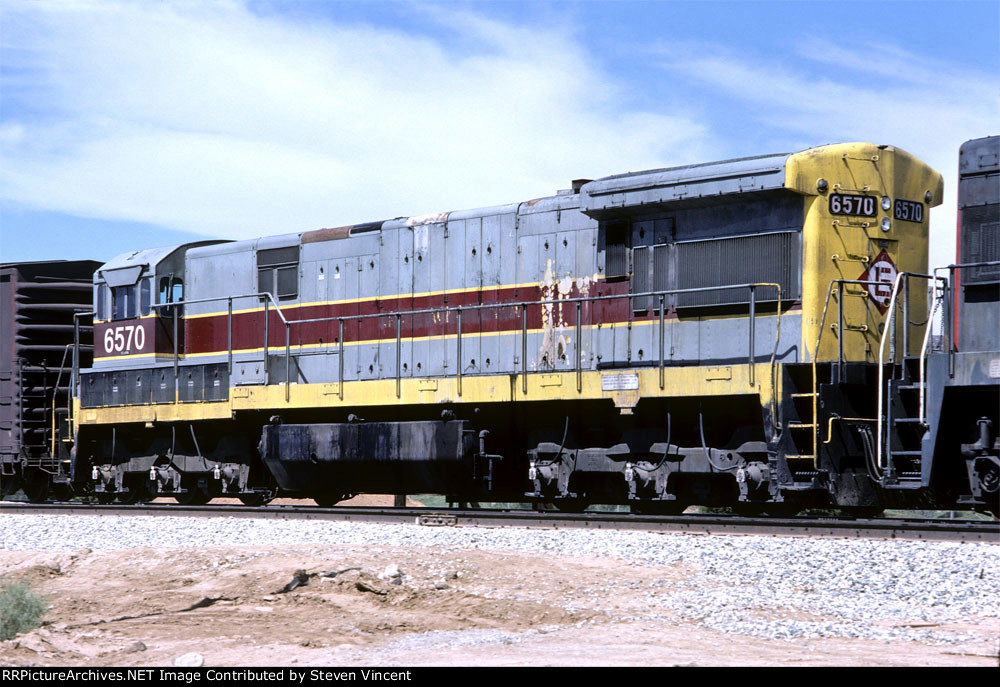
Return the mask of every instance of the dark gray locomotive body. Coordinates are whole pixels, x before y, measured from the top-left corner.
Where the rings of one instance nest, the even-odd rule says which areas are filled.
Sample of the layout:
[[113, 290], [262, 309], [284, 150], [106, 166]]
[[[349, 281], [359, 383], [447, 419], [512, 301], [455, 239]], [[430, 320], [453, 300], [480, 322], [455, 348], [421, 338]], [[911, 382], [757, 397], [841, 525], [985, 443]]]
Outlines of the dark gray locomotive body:
[[935, 273], [947, 277], [952, 290], [945, 300], [943, 350], [927, 356], [926, 390], [918, 390], [926, 396], [926, 432], [921, 445], [927, 465], [950, 466], [950, 481], [960, 482], [967, 477], [972, 492], [958, 499], [973, 504], [987, 504], [995, 514], [1000, 492], [1000, 289], [1000, 135], [967, 141], [960, 149], [959, 164], [957, 262]]

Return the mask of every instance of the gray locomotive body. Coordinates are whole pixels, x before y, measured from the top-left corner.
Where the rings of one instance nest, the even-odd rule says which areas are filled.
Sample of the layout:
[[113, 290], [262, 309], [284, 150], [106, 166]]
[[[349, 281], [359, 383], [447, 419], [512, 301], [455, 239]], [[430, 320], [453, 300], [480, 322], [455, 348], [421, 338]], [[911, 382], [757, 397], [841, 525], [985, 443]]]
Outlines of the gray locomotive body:
[[[967, 392], [963, 376], [935, 382], [939, 357], [918, 314], [929, 309], [925, 289], [906, 285], [927, 273], [928, 208], [941, 203], [941, 176], [902, 150], [868, 144], [839, 144], [805, 151], [582, 180], [554, 196], [503, 206], [410, 217], [236, 242], [207, 242], [131, 252], [94, 271], [94, 364], [72, 369], [74, 447], [68, 479], [82, 492], [128, 501], [168, 494], [188, 503], [228, 494], [256, 504], [280, 494], [331, 504], [355, 492], [447, 494], [452, 501], [530, 501], [577, 509], [591, 503], [630, 504], [634, 510], [674, 512], [690, 504], [729, 505], [750, 511], [824, 505], [861, 509], [926, 505], [992, 508], [990, 448], [974, 448], [967, 467], [945, 456], [957, 439], [940, 431], [950, 418], [945, 394]], [[906, 387], [924, 386], [929, 411], [912, 422]], [[996, 334], [961, 332], [984, 338], [979, 350], [996, 351]], [[923, 358], [929, 377], [911, 381]]]

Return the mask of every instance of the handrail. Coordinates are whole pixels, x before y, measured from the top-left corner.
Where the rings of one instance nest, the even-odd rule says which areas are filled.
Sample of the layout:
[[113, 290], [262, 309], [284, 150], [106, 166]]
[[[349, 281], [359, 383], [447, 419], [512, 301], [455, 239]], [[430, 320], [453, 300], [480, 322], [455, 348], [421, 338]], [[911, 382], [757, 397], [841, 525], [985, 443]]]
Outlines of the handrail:
[[817, 362], [822, 338], [825, 332], [825, 322], [829, 307], [834, 285], [838, 285], [838, 297], [837, 301], [838, 313], [838, 365], [842, 365], [844, 361], [843, 342], [844, 337], [843, 314], [843, 286], [847, 284], [854, 284], [866, 286], [883, 285], [887, 282], [882, 281], [862, 280], [832, 279], [829, 284], [817, 335], [816, 344], [811, 356], [812, 390], [813, 462], [815, 468], [819, 470], [819, 454], [820, 432], [818, 418], [817, 377]]
[[[984, 262], [966, 263], [958, 263], [945, 266], [936, 267], [933, 272], [937, 280], [937, 271], [947, 269], [949, 272], [948, 284], [953, 288], [955, 284], [955, 272], [962, 269], [975, 267], [994, 266], [1000, 266], [1000, 261], [982, 261]], [[948, 371], [950, 376], [954, 376], [954, 357], [956, 352], [953, 313], [948, 310], [946, 319], [947, 325], [948, 353]], [[955, 298], [953, 294], [950, 298]]]
[[[910, 277], [932, 280], [937, 279], [934, 275], [906, 272], [899, 272], [896, 276], [888, 306], [888, 316], [880, 339], [877, 377], [878, 381], [877, 404], [877, 425], [876, 468], [881, 471], [887, 467], [883, 462], [883, 432], [884, 418], [883, 409], [884, 388], [885, 345], [891, 335], [895, 341], [895, 334], [892, 324], [900, 285], [905, 277], [908, 283]], [[885, 441], [889, 440], [888, 434]], [[906, 350], [902, 355], [906, 356]]]
[[[961, 269], [974, 267], [991, 266], [1000, 266], [1000, 261], [986, 261], [973, 263], [960, 263], [936, 267], [933, 271], [933, 279], [935, 283], [939, 282], [943, 283], [944, 287], [940, 296], [935, 295], [935, 301], [932, 312], [928, 315], [927, 327], [921, 349], [920, 362], [921, 380], [919, 422], [926, 427], [926, 390], [924, 382], [926, 371], [926, 360], [932, 329], [933, 318], [942, 303], [947, 304], [952, 297], [948, 292], [954, 287], [954, 272]], [[946, 329], [947, 333], [949, 360], [949, 375], [953, 372], [953, 356], [955, 351], [954, 342], [953, 321], [950, 317], [942, 316], [942, 329]], [[938, 276], [938, 271], [949, 270], [948, 278]]]
[[[56, 382], [52, 390], [51, 413], [50, 455], [54, 458], [56, 454], [55, 447], [55, 436], [56, 422], [55, 418], [56, 412], [56, 398], [61, 380], [62, 374], [65, 368], [66, 358], [74, 344], [70, 343], [65, 345], [63, 355], [57, 376]], [[67, 395], [70, 400], [73, 395], [73, 390], [71, 385]]]
[[179, 364], [178, 333], [178, 310], [180, 306], [212, 302], [227, 301], [228, 361], [228, 368], [231, 375], [233, 368], [232, 321], [232, 304], [234, 300], [253, 298], [266, 298], [264, 306], [264, 367], [265, 383], [269, 378], [268, 353], [269, 343], [268, 316], [268, 302], [274, 305], [275, 310], [285, 327], [286, 338], [285, 353], [286, 403], [290, 396], [290, 322], [285, 316], [277, 302], [269, 291], [235, 296], [222, 296], [190, 300], [182, 300], [151, 304], [151, 308], [176, 308], [172, 310], [174, 359], [175, 403], [179, 402], [179, 381], [178, 368]]
[[[756, 289], [770, 287], [777, 290], [776, 335], [770, 361], [772, 384], [780, 340], [780, 329], [782, 301], [781, 285], [773, 282], [750, 283], [596, 296], [582, 296], [571, 298], [493, 303], [444, 307], [349, 316], [337, 315], [316, 318], [288, 319], [270, 292], [213, 297], [151, 304], [152, 309], [175, 308], [172, 312], [175, 326], [174, 345], [175, 389], [178, 383], [177, 368], [179, 361], [177, 322], [179, 307], [187, 305], [227, 301], [227, 321], [228, 325], [227, 348], [230, 373], [233, 365], [233, 317], [232, 304], [235, 299], [266, 298], [264, 305], [265, 319], [264, 327], [265, 379], [267, 374], [267, 353], [269, 345], [268, 318], [269, 304], [273, 306], [285, 328], [286, 402], [290, 395], [290, 330], [292, 325], [338, 321], [339, 326], [338, 347], [339, 357], [338, 394], [342, 401], [344, 380], [343, 365], [343, 323], [345, 319], [358, 320], [392, 317], [397, 319], [397, 349], [401, 346], [401, 318], [405, 316], [456, 313], [458, 328], [456, 333], [457, 351], [461, 356], [461, 321], [463, 312], [492, 310], [506, 308], [521, 308], [522, 322], [522, 370], [524, 391], [527, 391], [527, 362], [526, 358], [527, 308], [535, 306], [562, 305], [575, 304], [577, 309], [577, 344], [576, 367], [578, 392], [582, 390], [582, 365], [580, 345], [581, 315], [582, 304], [647, 296], [657, 296], [660, 300], [659, 334], [660, 350], [659, 362], [661, 390], [663, 386], [664, 356], [663, 352], [664, 320], [664, 302], [666, 296], [745, 289], [750, 291], [750, 318], [748, 353], [748, 372], [750, 384], [754, 385], [755, 351]], [[456, 373], [459, 395], [461, 395], [461, 361], [459, 358]], [[400, 382], [399, 351], [397, 350], [397, 396], [400, 395]]]
[[73, 318], [74, 333], [73, 348], [73, 354], [71, 378], [71, 387], [75, 390], [79, 382], [80, 362], [79, 350], [80, 346], [79, 318], [88, 316], [93, 317], [97, 314], [93, 311], [74, 313]]
[[94, 311], [87, 311], [74, 313], [73, 318], [73, 325], [74, 329], [72, 366], [70, 380], [70, 392], [68, 396], [67, 403], [69, 419], [69, 425], [72, 439], [75, 441], [76, 437], [76, 431], [74, 423], [73, 406], [73, 399], [78, 393], [78, 387], [80, 384], [80, 327], [79, 318], [88, 316], [93, 318], [97, 313]]
[[[919, 359], [920, 382], [919, 397], [919, 424], [927, 427], [925, 409], [926, 387], [925, 380], [927, 351], [932, 334], [934, 317], [940, 305], [948, 296], [948, 289], [950, 285], [945, 278], [936, 276], [938, 267], [934, 271], [934, 285], [935, 293], [933, 306], [928, 316]], [[939, 297], [937, 293], [937, 284], [939, 280], [944, 282], [944, 288]]]
[[245, 294], [230, 296], [221, 296], [189, 300], [181, 300], [162, 303], [155, 303], [150, 305], [151, 308], [169, 308], [175, 306], [191, 305], [212, 302], [239, 300], [253, 298], [262, 298], [266, 297], [274, 306], [283, 324], [288, 322], [279, 305], [270, 292], [258, 292], [260, 293]]
[[[748, 351], [748, 367], [750, 384], [754, 385], [755, 349], [756, 288], [774, 287], [777, 291], [777, 316], [775, 345], [771, 355], [772, 382], [778, 348], [780, 344], [781, 284], [769, 282], [752, 283], [678, 289], [598, 296], [583, 296], [570, 298], [467, 305], [349, 316], [353, 320], [359, 320], [456, 312], [457, 323], [456, 340], [458, 361], [456, 375], [458, 395], [461, 396], [462, 381], [461, 360], [461, 324], [463, 312], [492, 310], [506, 308], [522, 308], [522, 358], [523, 392], [527, 393], [526, 327], [526, 314], [528, 306], [566, 305], [574, 303], [577, 307], [577, 360], [576, 367], [578, 392], [582, 390], [582, 366], [580, 358], [580, 316], [582, 304], [611, 300], [630, 299], [638, 297], [657, 296], [662, 304], [667, 295], [672, 295], [742, 289], [750, 289], [750, 319]], [[285, 321], [288, 328], [292, 325], [327, 322], [337, 320], [342, 323], [344, 316], [338, 315]], [[659, 330], [660, 352], [660, 385], [663, 389], [663, 354], [664, 310], [661, 305]], [[401, 372], [398, 364], [401, 339], [397, 331], [397, 390], [399, 389]], [[290, 354], [286, 335], [286, 363]], [[286, 401], [288, 379], [286, 373]], [[339, 384], [343, 385], [342, 371]], [[343, 343], [342, 334], [340, 340], [341, 350]]]
[[[651, 296], [685, 294], [721, 290], [748, 289], [754, 287], [775, 287], [780, 291], [780, 284], [760, 282], [710, 287], [701, 287], [690, 289], [678, 289], [598, 296], [588, 296], [560, 299], [505, 302], [455, 306], [414, 310], [398, 311], [403, 316], [450, 312], [494, 309], [503, 308], [514, 308], [522, 306], [535, 306], [554, 305], [590, 302]], [[310, 318], [298, 320], [288, 320], [288, 324], [315, 323], [336, 320], [344, 316], [330, 316], [318, 318]], [[377, 313], [361, 315], [350, 315], [349, 319], [368, 319], [394, 316], [397, 311]]]

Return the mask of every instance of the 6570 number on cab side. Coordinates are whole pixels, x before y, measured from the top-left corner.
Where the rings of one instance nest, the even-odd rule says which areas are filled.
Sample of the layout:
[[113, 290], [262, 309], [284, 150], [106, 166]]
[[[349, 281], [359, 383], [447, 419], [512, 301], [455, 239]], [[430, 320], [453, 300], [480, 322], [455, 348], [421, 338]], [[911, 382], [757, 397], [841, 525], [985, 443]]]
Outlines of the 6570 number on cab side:
[[106, 328], [103, 337], [103, 345], [105, 354], [128, 354], [133, 351], [140, 352], [144, 349], [146, 341], [146, 334], [144, 326], [140, 323]]

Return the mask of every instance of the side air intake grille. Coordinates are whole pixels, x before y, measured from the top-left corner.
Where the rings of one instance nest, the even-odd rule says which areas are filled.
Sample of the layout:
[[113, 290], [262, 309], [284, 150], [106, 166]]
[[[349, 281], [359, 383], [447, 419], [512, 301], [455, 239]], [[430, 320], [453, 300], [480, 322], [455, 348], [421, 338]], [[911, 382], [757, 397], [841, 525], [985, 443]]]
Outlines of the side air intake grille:
[[[795, 232], [777, 233], [678, 243], [677, 248], [677, 289], [687, 289], [751, 283], [780, 283], [782, 300], [797, 299], [801, 296], [799, 278], [801, 249], [799, 234]], [[749, 303], [749, 289], [729, 289], [677, 295], [677, 307], [690, 307]], [[777, 292], [773, 289], [758, 289], [756, 302], [776, 301]]]

